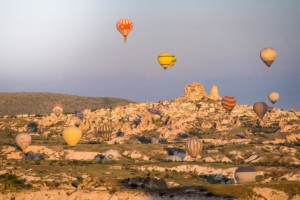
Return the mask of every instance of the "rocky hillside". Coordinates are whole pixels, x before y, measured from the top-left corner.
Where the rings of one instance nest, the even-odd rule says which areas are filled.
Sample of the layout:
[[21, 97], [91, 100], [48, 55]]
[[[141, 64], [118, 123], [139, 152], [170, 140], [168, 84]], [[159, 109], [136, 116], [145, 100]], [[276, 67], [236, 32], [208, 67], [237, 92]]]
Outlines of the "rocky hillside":
[[63, 94], [47, 93], [29, 93], [26, 92], [22, 93], [0, 93], [0, 116], [6, 115], [13, 116], [19, 114], [50, 114], [52, 109], [53, 104], [60, 103], [64, 105], [66, 113], [72, 113], [86, 109], [91, 109], [93, 110], [101, 108], [106, 108], [113, 107], [119, 105], [124, 105], [134, 102], [129, 100], [120, 98], [99, 97], [87, 97], [72, 95]]
[[[266, 199], [299, 200], [300, 193], [300, 112], [271, 108], [261, 121], [256, 115], [250, 105], [236, 105], [230, 114], [225, 112], [222, 106], [217, 86], [212, 87], [210, 94], [207, 94], [203, 85], [198, 82], [186, 85], [184, 95], [173, 100], [147, 103], [138, 103], [94, 110], [86, 109], [81, 111], [84, 116], [80, 118], [73, 114], [34, 116], [4, 117], [0, 119], [0, 161], [0, 192], [3, 191], [2, 199], [42, 199], [46, 198], [53, 199], [60, 195], [69, 199], [97, 199], [99, 195], [105, 199], [249, 199]], [[235, 170], [242, 165], [252, 165], [257, 171], [256, 182], [243, 185], [237, 183], [234, 177]], [[77, 125], [82, 130], [83, 135], [78, 145], [74, 147], [68, 147], [63, 139], [62, 133], [65, 127]], [[185, 149], [186, 140], [195, 136], [202, 140], [203, 150], [193, 159]], [[24, 153], [16, 146], [15, 137], [22, 132], [28, 132], [32, 138], [31, 144]], [[99, 128], [104, 123], [109, 123], [112, 129], [109, 141], [105, 141], [98, 132]], [[28, 129], [28, 124], [33, 122], [38, 125], [37, 131], [33, 132]]]

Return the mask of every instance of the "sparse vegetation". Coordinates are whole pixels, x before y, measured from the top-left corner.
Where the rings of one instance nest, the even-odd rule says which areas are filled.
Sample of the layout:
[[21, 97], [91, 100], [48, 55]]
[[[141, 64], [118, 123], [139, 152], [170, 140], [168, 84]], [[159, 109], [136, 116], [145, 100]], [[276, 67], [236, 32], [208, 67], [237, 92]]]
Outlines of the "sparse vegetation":
[[65, 106], [64, 111], [66, 113], [75, 113], [75, 111], [81, 111], [85, 109], [89, 109], [93, 110], [101, 108], [107, 108], [114, 107], [120, 105], [126, 105], [134, 102], [126, 99], [106, 97], [87, 97], [71, 95], [62, 94], [46, 93], [25, 93], [0, 93], [0, 104], [1, 116], [5, 115], [14, 116], [18, 114], [36, 114], [40, 116], [44, 114], [50, 114], [52, 109], [53, 105], [58, 102]]
[[5, 173], [0, 175], [0, 189], [9, 190], [13, 190], [28, 189], [32, 186], [28, 184], [25, 184], [26, 180], [21, 178], [20, 178], [14, 174], [9, 173]]
[[[73, 123], [73, 116], [63, 116], [59, 118], [53, 116], [20, 118], [12, 117], [8, 118], [2, 117], [0, 123], [1, 128], [0, 155], [2, 163], [0, 171], [12, 173], [16, 173], [19, 177], [1, 178], [6, 185], [0, 185], [0, 192], [7, 191], [8, 183], [14, 186], [8, 186], [14, 190], [28, 189], [30, 185], [32, 191], [44, 188], [51, 190], [62, 190], [66, 188], [76, 191], [83, 190], [91, 192], [104, 190], [108, 193], [118, 195], [120, 191], [127, 190], [134, 191], [139, 190], [173, 198], [178, 194], [185, 193], [193, 195], [200, 193], [204, 196], [238, 198], [251, 197], [254, 187], [267, 186], [264, 182], [267, 180], [272, 181], [271, 188], [273, 184], [284, 185], [282, 190], [296, 194], [295, 190], [285, 188], [299, 173], [299, 142], [298, 135], [300, 131], [296, 129], [289, 132], [280, 132], [278, 120], [274, 120], [266, 125], [246, 114], [241, 117], [218, 114], [220, 108], [220, 102], [205, 100], [198, 103], [198, 117], [194, 117], [195, 106], [193, 102], [185, 102], [182, 107], [177, 104], [173, 106], [166, 102], [161, 103], [158, 108], [151, 104], [151, 110], [144, 104], [140, 108], [137, 104], [116, 109], [112, 114], [102, 110], [98, 110], [94, 113], [87, 113], [83, 118], [85, 131], [79, 144], [73, 147], [67, 146], [63, 139], [62, 132], [63, 128]], [[259, 172], [257, 183], [241, 185], [233, 184], [233, 172], [236, 167], [241, 165], [253, 165]], [[22, 154], [15, 143], [15, 138], [18, 133], [26, 130], [30, 123], [38, 125], [37, 133], [27, 129], [31, 133], [32, 143], [31, 149]], [[203, 145], [201, 157], [194, 158], [189, 157], [184, 143], [190, 138], [195, 136], [202, 139]], [[104, 120], [110, 120], [114, 127], [113, 133], [110, 141], [102, 141], [96, 133], [97, 125]], [[243, 121], [238, 125], [234, 124], [238, 118]], [[295, 188], [299, 187], [299, 181], [295, 181]], [[154, 128], [149, 131], [148, 124]], [[115, 152], [117, 161], [111, 152]], [[161, 183], [161, 187], [153, 187]], [[214, 105], [216, 109], [209, 109]], [[201, 116], [201, 111], [206, 115]], [[207, 111], [212, 114], [207, 116]], [[73, 194], [69, 191], [68, 196]], [[204, 105], [209, 101], [209, 105]]]

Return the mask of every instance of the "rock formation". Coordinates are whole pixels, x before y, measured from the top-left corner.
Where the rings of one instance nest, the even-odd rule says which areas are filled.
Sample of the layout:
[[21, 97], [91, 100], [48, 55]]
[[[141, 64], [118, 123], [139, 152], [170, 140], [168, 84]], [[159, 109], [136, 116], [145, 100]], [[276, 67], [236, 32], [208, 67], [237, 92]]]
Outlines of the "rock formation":
[[215, 85], [213, 85], [210, 92], [209, 98], [215, 100], [221, 100], [221, 96], [220, 98], [218, 91], [218, 87]]
[[[101, 192], [111, 195], [122, 195], [112, 187], [116, 180], [119, 186], [120, 181], [115, 172], [122, 174], [122, 184], [126, 179], [133, 186], [143, 184], [148, 187], [148, 183], [140, 181], [145, 179], [134, 176], [140, 171], [145, 171], [150, 177], [152, 170], [158, 176], [171, 178], [173, 171], [180, 172], [175, 175], [183, 179], [196, 178], [193, 174], [203, 175], [219, 184], [232, 184], [235, 167], [241, 163], [272, 163], [272, 166], [259, 166], [260, 170], [266, 171], [259, 174], [266, 182], [284, 180], [299, 184], [300, 178], [300, 173], [298, 169], [300, 164], [299, 144], [300, 138], [300, 112], [294, 111], [282, 110], [275, 107], [265, 116], [264, 123], [258, 124], [258, 119], [253, 110], [252, 106], [238, 104], [230, 114], [226, 112], [219, 101], [211, 101], [220, 99], [217, 86], [213, 85], [209, 96], [206, 95], [204, 86], [199, 83], [191, 83], [186, 86], [184, 95], [174, 100], [146, 103], [140, 103], [118, 106], [111, 109], [83, 110], [83, 119], [73, 114], [62, 115], [58, 117], [54, 115], [13, 117], [0, 119], [0, 129], [5, 140], [1, 143], [0, 158], [3, 162], [0, 166], [0, 188], [4, 189], [12, 183], [3, 181], [7, 172], [14, 174], [25, 180], [24, 189], [30, 184], [33, 188], [30, 192], [22, 193], [0, 193], [0, 199], [57, 199], [53, 187], [62, 191], [57, 191], [61, 199], [118, 199], [107, 196], [99, 196]], [[30, 153], [24, 155], [14, 143], [14, 136], [20, 132], [25, 132], [30, 122], [38, 123], [37, 132], [30, 131], [30, 135], [35, 138], [33, 144], [27, 148]], [[64, 128], [69, 126], [78, 126], [84, 133], [79, 147], [71, 149], [63, 143], [61, 134]], [[201, 137], [206, 147], [196, 159], [196, 163], [187, 166], [186, 162], [194, 162], [195, 160], [186, 154], [184, 143], [188, 138], [195, 136]], [[25, 163], [20, 159], [25, 159], [27, 165], [40, 165], [47, 160], [50, 165], [57, 165], [66, 171], [61, 173], [56, 166], [47, 168], [50, 172], [42, 169], [36, 172], [30, 168], [14, 167], [19, 163]], [[98, 129], [105, 121], [112, 127], [111, 140], [106, 142], [99, 140]], [[173, 187], [184, 186], [180, 183], [168, 181], [167, 184]], [[31, 191], [43, 188], [53, 192], [46, 193], [41, 190], [37, 194]], [[170, 165], [158, 164], [163, 160], [174, 163]], [[263, 190], [254, 189], [254, 194], [263, 194]], [[140, 197], [126, 196], [126, 199], [143, 199]], [[269, 199], [277, 199], [277, 196], [264, 196]], [[196, 192], [190, 192], [193, 188], [187, 188], [189, 195]], [[36, 160], [37, 155], [42, 155], [42, 159]], [[282, 200], [293, 196], [288, 196], [282, 196]], [[174, 195], [173, 199], [180, 199], [178, 195]], [[181, 199], [202, 199], [187, 197]], [[231, 163], [222, 167], [221, 163]], [[93, 170], [98, 164], [97, 173]], [[206, 162], [205, 166], [197, 163]], [[277, 191], [270, 190], [270, 195]], [[213, 163], [213, 167], [209, 167], [209, 163]], [[149, 185], [156, 183], [149, 181]], [[216, 166], [217, 161], [221, 167]], [[32, 196], [33, 193], [40, 196]]]
[[205, 89], [203, 85], [197, 82], [192, 82], [194, 83], [187, 84], [185, 88], [184, 98], [188, 100], [189, 100], [193, 101], [202, 99], [202, 98], [207, 96]]

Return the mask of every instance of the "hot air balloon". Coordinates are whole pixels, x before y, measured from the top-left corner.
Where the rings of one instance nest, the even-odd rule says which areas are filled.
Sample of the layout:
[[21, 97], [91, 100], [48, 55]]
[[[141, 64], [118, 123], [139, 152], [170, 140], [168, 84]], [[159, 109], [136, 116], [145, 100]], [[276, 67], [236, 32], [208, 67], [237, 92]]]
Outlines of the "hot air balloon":
[[192, 138], [188, 140], [187, 139], [186, 145], [186, 149], [189, 154], [194, 158], [196, 158], [198, 154], [199, 154], [202, 149], [202, 141], [199, 139], [195, 137], [193, 138]]
[[165, 53], [161, 53], [158, 57], [157, 59], [159, 63], [163, 68], [165, 70], [169, 67], [173, 67], [175, 64], [177, 60], [176, 56], [166, 52]]
[[64, 109], [64, 106], [61, 104], [57, 103], [53, 105], [52, 111], [57, 117], [61, 115]]
[[133, 28], [133, 23], [130, 19], [126, 18], [118, 20], [116, 26], [119, 31], [123, 36], [124, 37], [124, 41], [126, 44], [127, 37], [129, 33]]
[[17, 145], [21, 148], [24, 153], [26, 149], [31, 143], [31, 136], [29, 134], [25, 133], [21, 133], [16, 136], [16, 141]]
[[221, 103], [224, 109], [230, 113], [232, 111], [236, 104], [236, 100], [235, 97], [231, 96], [226, 96], [222, 98]]
[[176, 56], [173, 55], [173, 58], [170, 64], [171, 69], [175, 64], [177, 60]]
[[270, 67], [276, 58], [277, 57], [277, 53], [276, 53], [275, 49], [268, 47], [269, 48], [265, 48], [260, 51], [260, 56], [263, 62], [269, 67]]
[[234, 174], [234, 177], [236, 181], [240, 184], [252, 182], [255, 182], [257, 173], [256, 172], [255, 168], [251, 166], [242, 166], [238, 168], [237, 168]]
[[274, 92], [270, 92], [268, 95], [269, 100], [273, 103], [271, 104], [275, 104], [278, 100], [280, 96], [279, 93], [272, 91]]
[[261, 120], [263, 120], [264, 115], [265, 115], [268, 110], [268, 105], [264, 102], [257, 102], [253, 105], [253, 109], [254, 111]]
[[80, 140], [82, 136], [82, 132], [80, 128], [74, 127], [69, 127], [65, 129], [64, 129], [63, 133], [63, 137], [65, 141], [69, 146], [73, 146], [77, 145], [77, 144]]
[[110, 138], [112, 134], [112, 130], [109, 124], [107, 123], [102, 124], [99, 128], [98, 133], [101, 138], [105, 141], [108, 141]]

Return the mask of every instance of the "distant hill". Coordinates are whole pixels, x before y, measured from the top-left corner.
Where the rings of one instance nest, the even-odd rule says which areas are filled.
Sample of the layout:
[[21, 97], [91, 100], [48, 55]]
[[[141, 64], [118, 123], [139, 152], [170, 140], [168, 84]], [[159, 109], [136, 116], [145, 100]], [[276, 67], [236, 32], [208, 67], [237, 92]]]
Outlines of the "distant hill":
[[73, 113], [76, 111], [81, 111], [85, 109], [92, 109], [92, 110], [106, 107], [106, 108], [120, 105], [124, 105], [135, 102], [129, 100], [120, 98], [100, 97], [88, 97], [72, 95], [51, 93], [45, 93], [24, 92], [20, 93], [0, 93], [0, 116], [6, 115], [13, 116], [17, 114], [47, 114], [51, 113], [52, 107], [55, 103], [60, 103], [64, 105], [64, 113]]

